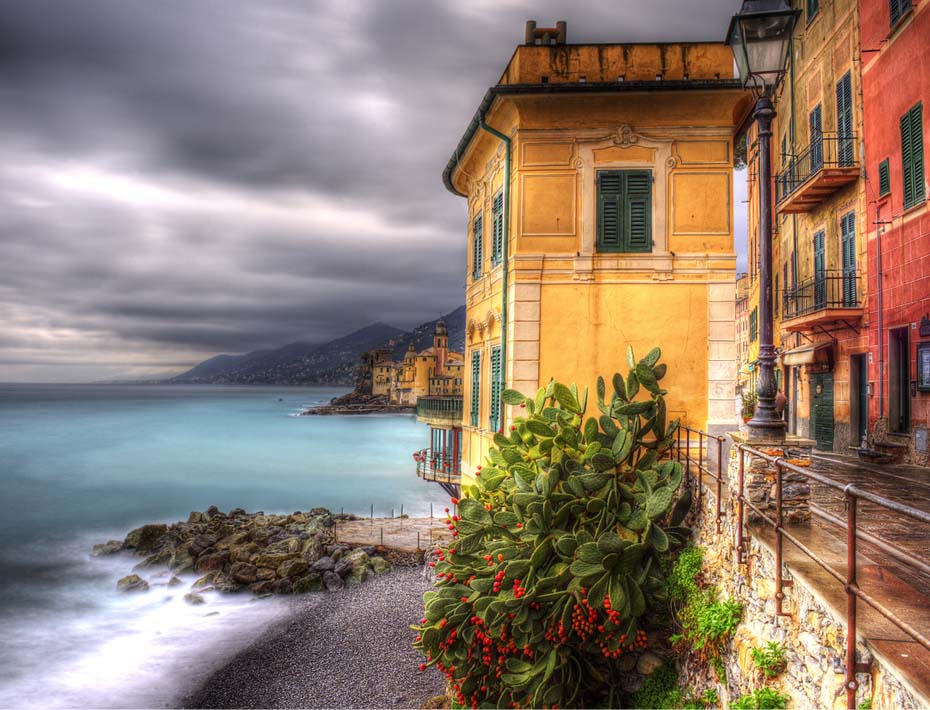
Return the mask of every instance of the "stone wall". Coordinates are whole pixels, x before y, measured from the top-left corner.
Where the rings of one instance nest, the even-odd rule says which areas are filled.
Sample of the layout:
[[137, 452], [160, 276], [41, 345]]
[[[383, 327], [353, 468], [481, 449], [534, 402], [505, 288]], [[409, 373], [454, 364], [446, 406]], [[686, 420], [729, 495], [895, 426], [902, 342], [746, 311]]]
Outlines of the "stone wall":
[[[754, 666], [751, 651], [774, 639], [787, 645], [787, 669], [777, 678], [767, 683], [791, 696], [793, 708], [846, 708], [844, 676], [846, 630], [844, 616], [835, 612], [797, 576], [784, 601], [785, 616], [776, 616], [774, 550], [762, 540], [750, 534], [745, 538], [746, 564], [738, 563], [735, 547], [735, 510], [727, 492], [723, 495], [726, 515], [721, 521], [721, 533], [717, 533], [714, 521], [716, 501], [713, 486], [705, 486], [701, 507], [695, 515], [696, 544], [704, 548], [704, 568], [707, 581], [717, 585], [723, 597], [733, 596], [744, 605], [743, 617], [723, 659], [726, 670], [726, 682], [718, 682], [710, 669], [688, 657], [682, 664], [682, 683], [698, 691], [715, 685], [723, 706], [764, 684], [761, 674]], [[893, 673], [859, 644], [860, 661], [872, 660], [872, 673], [857, 675], [860, 685], [857, 702], [872, 698], [872, 708], [908, 710], [927, 707], [911, 693]], [[730, 460], [730, 480], [736, 481], [735, 455]]]

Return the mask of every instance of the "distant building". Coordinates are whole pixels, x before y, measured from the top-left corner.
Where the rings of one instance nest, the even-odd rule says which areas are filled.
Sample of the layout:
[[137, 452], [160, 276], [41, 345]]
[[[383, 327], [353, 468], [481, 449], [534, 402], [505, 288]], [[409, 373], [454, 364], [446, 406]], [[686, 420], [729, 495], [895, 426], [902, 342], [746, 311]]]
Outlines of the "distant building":
[[447, 189], [467, 199], [468, 278], [467, 285], [465, 404], [462, 448], [464, 477], [471, 476], [487, 456], [493, 433], [509, 428], [509, 413], [499, 397], [504, 386], [532, 394], [552, 378], [594, 390], [596, 378], [625, 368], [625, 347], [631, 343], [641, 358], [651, 346], [660, 345], [667, 365], [668, 417], [716, 433], [733, 429], [736, 368], [734, 309], [735, 259], [733, 240], [733, 139], [752, 102], [734, 78], [732, 52], [721, 43], [565, 45], [566, 25], [544, 30], [529, 22], [525, 44], [516, 48], [497, 85], [490, 88], [443, 173]]
[[753, 362], [750, 358], [750, 325], [749, 274], [743, 273], [738, 275], [736, 282], [735, 299], [737, 375], [737, 383], [741, 393], [755, 390], [755, 370]]
[[392, 386], [390, 392], [391, 401], [398, 404], [412, 406], [416, 405], [418, 398], [432, 396], [463, 396], [463, 354], [449, 351], [447, 325], [441, 320], [436, 323], [433, 338], [433, 346], [417, 353], [412, 342], [402, 362], [394, 364], [393, 371]]

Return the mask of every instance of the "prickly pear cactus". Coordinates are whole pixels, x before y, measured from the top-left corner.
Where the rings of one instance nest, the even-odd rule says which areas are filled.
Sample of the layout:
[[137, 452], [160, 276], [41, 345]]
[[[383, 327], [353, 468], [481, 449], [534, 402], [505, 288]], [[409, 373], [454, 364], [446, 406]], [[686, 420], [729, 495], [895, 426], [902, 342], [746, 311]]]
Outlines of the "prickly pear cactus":
[[588, 393], [553, 381], [530, 398], [510, 389], [501, 393], [504, 404], [519, 408], [509, 435], [497, 433], [487, 462], [477, 474], [476, 485], [466, 487], [449, 522], [455, 538], [448, 548], [439, 551], [436, 589], [424, 595], [424, 611], [415, 645], [427, 658], [421, 669], [434, 665], [444, 673], [458, 702], [471, 707], [618, 707], [623, 691], [618, 682], [618, 658], [645, 643], [643, 618], [664, 604], [667, 560], [691, 535], [681, 524], [691, 503], [688, 491], [680, 493], [682, 467], [667, 456], [679, 421], [666, 422], [665, 390], [658, 385], [667, 372], [657, 347], [637, 362], [630, 347], [627, 354], [629, 374], [613, 376], [611, 393], [601, 377], [597, 382], [598, 417], [585, 417]]

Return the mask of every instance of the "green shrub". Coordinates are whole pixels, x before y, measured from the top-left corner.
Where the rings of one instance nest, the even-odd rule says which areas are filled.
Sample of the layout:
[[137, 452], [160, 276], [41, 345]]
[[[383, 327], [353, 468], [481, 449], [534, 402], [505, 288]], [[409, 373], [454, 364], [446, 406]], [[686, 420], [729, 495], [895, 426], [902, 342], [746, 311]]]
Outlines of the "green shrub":
[[645, 678], [640, 689], [632, 695], [632, 707], [644, 709], [676, 709], [682, 706], [683, 702], [682, 693], [679, 689], [677, 672], [673, 664], [666, 664], [649, 676]]
[[477, 473], [476, 485], [465, 486], [457, 514], [449, 519], [454, 541], [439, 553], [436, 589], [424, 594], [424, 616], [415, 645], [427, 656], [425, 666], [434, 665], [445, 674], [455, 697], [465, 705], [584, 706], [618, 705], [622, 692], [617, 659], [624, 653], [645, 645], [644, 618], [667, 605], [666, 569], [672, 556], [691, 535], [681, 524], [691, 501], [685, 495], [674, 502], [682, 480], [681, 466], [667, 457], [679, 421], [666, 422], [665, 392], [658, 384], [667, 371], [657, 347], [637, 362], [628, 348], [629, 375], [614, 375], [609, 401], [604, 380], [597, 379], [599, 418], [584, 418], [588, 394], [552, 381], [531, 399], [509, 389], [501, 393], [502, 403], [522, 408], [509, 434], [497, 433], [485, 467]]
[[729, 705], [734, 710], [785, 710], [790, 699], [790, 696], [765, 685], [749, 694], [744, 695]]
[[699, 592], [702, 575], [703, 549], [698, 547], [689, 547], [682, 550], [674, 564], [669, 575], [668, 594], [670, 599], [674, 602], [685, 603], [691, 595]]
[[766, 678], [775, 678], [785, 670], [786, 664], [786, 649], [785, 645], [774, 641], [770, 641], [762, 649], [752, 649], [751, 654], [756, 667], [761, 671]]

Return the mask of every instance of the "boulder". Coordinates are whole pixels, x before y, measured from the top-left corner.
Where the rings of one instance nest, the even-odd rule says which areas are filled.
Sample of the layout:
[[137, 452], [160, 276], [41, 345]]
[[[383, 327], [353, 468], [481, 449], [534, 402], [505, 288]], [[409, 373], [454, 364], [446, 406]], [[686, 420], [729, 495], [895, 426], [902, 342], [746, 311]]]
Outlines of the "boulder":
[[286, 578], [283, 578], [271, 583], [271, 588], [274, 593], [281, 594], [289, 594], [293, 592], [293, 584], [291, 580]]
[[270, 553], [291, 554], [291, 555], [300, 553], [301, 549], [301, 541], [296, 537], [289, 537], [273, 543], [267, 547], [267, 552]]
[[218, 591], [225, 592], [238, 592], [242, 587], [242, 585], [234, 580], [231, 576], [226, 575], [218, 571], [214, 579], [214, 586]]
[[253, 561], [251, 558], [259, 553], [261, 549], [258, 545], [252, 542], [245, 544], [245, 545], [233, 547], [229, 549], [230, 556], [230, 560], [234, 562], [239, 561]]
[[321, 558], [324, 552], [324, 546], [321, 540], [317, 537], [311, 537], [304, 541], [301, 548], [301, 553], [304, 558], [311, 563]]
[[335, 563], [334, 572], [343, 578], [352, 572], [355, 566], [351, 559], [344, 558]]
[[148, 582], [144, 580], [136, 574], [131, 574], [124, 577], [117, 582], [117, 590], [123, 592], [147, 591], [150, 588]]
[[166, 546], [148, 556], [141, 562], [137, 564], [133, 567], [133, 571], [143, 570], [154, 567], [167, 566], [172, 558], [175, 550], [170, 546]]
[[257, 580], [262, 581], [273, 581], [276, 577], [276, 570], [270, 568], [264, 567], [258, 567], [256, 572], [256, 576]]
[[367, 579], [370, 567], [367, 565], [355, 565], [345, 577], [345, 582], [350, 585], [357, 585], [362, 583]]
[[201, 523], [205, 523], [209, 520], [208, 516], [204, 513], [197, 511], [192, 511], [189, 515], [187, 522], [190, 525]]
[[115, 540], [111, 540], [104, 543], [94, 545], [91, 552], [91, 556], [95, 557], [111, 555], [119, 552], [123, 547], [123, 542]]
[[199, 557], [196, 564], [196, 570], [202, 574], [209, 571], [222, 569], [229, 557], [228, 553], [211, 553]]
[[649, 651], [645, 651], [638, 659], [636, 668], [638, 673], [642, 675], [650, 675], [663, 666], [665, 663], [664, 659]]
[[296, 555], [280, 553], [273, 553], [271, 554], [262, 554], [257, 557], [254, 562], [256, 566], [276, 569], [283, 563], [291, 559], [295, 558]]
[[331, 592], [339, 591], [344, 587], [344, 583], [341, 577], [333, 571], [327, 571], [323, 573], [323, 582], [327, 590]]
[[225, 550], [235, 548], [247, 543], [248, 539], [248, 534], [246, 531], [230, 532], [214, 543], [217, 550]]
[[260, 543], [267, 541], [283, 531], [280, 527], [274, 526], [262, 526], [254, 529], [250, 531], [249, 536], [250, 540]]
[[204, 597], [194, 592], [190, 592], [185, 594], [183, 598], [186, 603], [193, 605], [201, 605], [205, 603]]
[[273, 591], [273, 580], [263, 580], [254, 583], [249, 586], [250, 591], [257, 595], [262, 595], [271, 594]]
[[218, 506], [210, 506], [205, 513], [208, 518], [212, 518], [219, 515], [226, 515], [219, 511]]
[[251, 564], [244, 562], [237, 562], [231, 566], [229, 574], [236, 582], [243, 584], [252, 584], [258, 580], [257, 573], [257, 567]]
[[167, 533], [169, 527], [165, 524], [149, 524], [133, 530], [127, 535], [124, 543], [124, 547], [136, 550], [140, 552], [151, 552], [161, 545], [163, 536]]
[[277, 569], [277, 576], [282, 578], [299, 576], [308, 570], [308, 563], [301, 558], [295, 558], [283, 562]]
[[194, 556], [191, 552], [188, 543], [172, 551], [171, 557], [168, 562], [168, 566], [173, 572], [182, 573], [194, 570], [196, 560]]
[[238, 517], [243, 517], [247, 515], [246, 509], [241, 508], [233, 508], [229, 513], [229, 517], [233, 518]]
[[334, 570], [335, 564], [333, 558], [328, 556], [323, 556], [314, 562], [310, 567], [311, 571], [321, 573]]
[[195, 590], [202, 590], [208, 587], [212, 587], [215, 579], [217, 575], [217, 571], [212, 571], [202, 576], [191, 585], [191, 588]]
[[392, 571], [392, 566], [388, 561], [381, 557], [377, 556], [372, 556], [370, 560], [371, 567], [374, 574], [378, 575], [390, 572]]
[[309, 572], [309, 573], [293, 581], [293, 593], [303, 593], [319, 591], [322, 589], [323, 583], [321, 574], [316, 572]]
[[199, 534], [194, 536], [190, 542], [190, 548], [193, 554], [198, 556], [208, 549], [214, 546], [218, 540], [217, 536], [213, 534]]
[[176, 576], [172, 576], [167, 583], [167, 587], [174, 587], [179, 586], [184, 583], [180, 578]]

